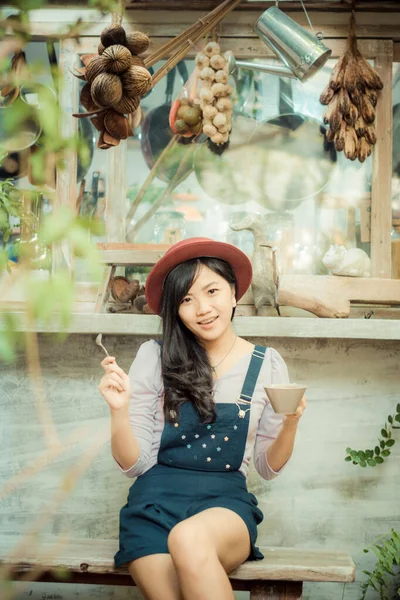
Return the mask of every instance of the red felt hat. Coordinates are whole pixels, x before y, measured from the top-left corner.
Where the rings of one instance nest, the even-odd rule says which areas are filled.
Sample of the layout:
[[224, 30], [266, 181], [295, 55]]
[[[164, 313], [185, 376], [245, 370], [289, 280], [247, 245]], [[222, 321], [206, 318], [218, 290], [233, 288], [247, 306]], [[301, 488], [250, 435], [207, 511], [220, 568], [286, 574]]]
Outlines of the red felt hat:
[[191, 259], [203, 257], [212, 257], [221, 259], [229, 263], [233, 269], [238, 283], [238, 290], [237, 301], [243, 296], [249, 287], [252, 279], [252, 268], [250, 260], [243, 252], [232, 245], [227, 243], [219, 242], [207, 238], [199, 237], [193, 237], [181, 241], [173, 245], [158, 262], [154, 265], [147, 278], [145, 286], [145, 293], [148, 305], [155, 314], [160, 314], [162, 292], [164, 281], [169, 272], [176, 266], [181, 263]]

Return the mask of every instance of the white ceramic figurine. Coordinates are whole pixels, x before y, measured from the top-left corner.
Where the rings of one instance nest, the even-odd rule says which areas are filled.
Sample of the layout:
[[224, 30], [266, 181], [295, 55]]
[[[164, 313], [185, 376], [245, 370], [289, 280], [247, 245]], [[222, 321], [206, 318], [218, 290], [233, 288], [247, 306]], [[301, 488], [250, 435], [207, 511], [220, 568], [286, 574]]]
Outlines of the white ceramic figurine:
[[332, 245], [326, 253], [322, 260], [322, 262], [326, 268], [330, 270], [333, 275], [356, 277], [371, 277], [371, 261], [366, 252], [358, 248], [352, 248], [348, 250], [343, 245]]

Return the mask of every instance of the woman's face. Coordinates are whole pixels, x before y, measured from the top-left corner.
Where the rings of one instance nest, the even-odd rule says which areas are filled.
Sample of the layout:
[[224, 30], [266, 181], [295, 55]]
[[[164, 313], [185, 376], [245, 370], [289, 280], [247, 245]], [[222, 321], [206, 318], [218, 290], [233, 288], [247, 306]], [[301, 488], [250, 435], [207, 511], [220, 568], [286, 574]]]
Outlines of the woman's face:
[[231, 324], [232, 309], [236, 306], [236, 302], [234, 290], [230, 284], [222, 277], [205, 265], [201, 265], [194, 282], [187, 294], [183, 299], [179, 307], [178, 313], [184, 325], [198, 338], [205, 340], [215, 340], [222, 336], [227, 329]]

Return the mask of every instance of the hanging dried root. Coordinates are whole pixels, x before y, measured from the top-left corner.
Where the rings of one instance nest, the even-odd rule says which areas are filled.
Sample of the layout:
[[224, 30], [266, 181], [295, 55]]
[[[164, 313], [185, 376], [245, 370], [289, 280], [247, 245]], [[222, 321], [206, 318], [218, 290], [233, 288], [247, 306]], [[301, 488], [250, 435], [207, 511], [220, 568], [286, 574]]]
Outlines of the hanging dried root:
[[376, 140], [375, 125], [376, 107], [378, 99], [378, 93], [383, 87], [383, 83], [378, 74], [358, 50], [355, 34], [355, 22], [354, 15], [352, 13], [347, 50], [339, 59], [332, 71], [329, 82], [320, 97], [320, 103], [327, 106], [324, 115], [324, 123], [329, 126], [327, 133], [327, 139], [334, 142], [337, 151], [343, 151], [348, 159], [364, 162], [371, 153]]

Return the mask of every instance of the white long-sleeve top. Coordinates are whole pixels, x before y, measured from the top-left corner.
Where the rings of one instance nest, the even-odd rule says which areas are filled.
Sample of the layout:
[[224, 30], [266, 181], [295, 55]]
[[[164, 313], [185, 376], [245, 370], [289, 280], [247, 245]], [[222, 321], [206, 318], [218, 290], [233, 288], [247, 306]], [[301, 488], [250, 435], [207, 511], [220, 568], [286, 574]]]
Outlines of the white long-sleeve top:
[[[140, 476], [156, 464], [164, 425], [163, 401], [164, 389], [161, 369], [160, 346], [153, 339], [141, 345], [129, 371], [132, 391], [129, 410], [131, 427], [140, 447], [140, 455], [136, 463], [126, 470], [116, 463], [121, 471], [129, 478]], [[254, 455], [255, 468], [262, 478], [267, 480], [275, 477], [280, 473], [273, 470], [268, 463], [266, 453], [268, 448], [277, 436], [282, 425], [283, 417], [275, 413], [267, 397], [263, 386], [270, 383], [285, 384], [289, 382], [288, 370], [284, 361], [278, 352], [272, 348], [268, 348], [266, 352], [252, 398], [249, 426], [243, 460], [239, 470], [246, 478], [247, 476], [252, 455]], [[214, 382], [214, 402], [219, 403], [235, 403], [240, 394], [251, 359], [252, 351], [244, 356], [227, 372]]]

